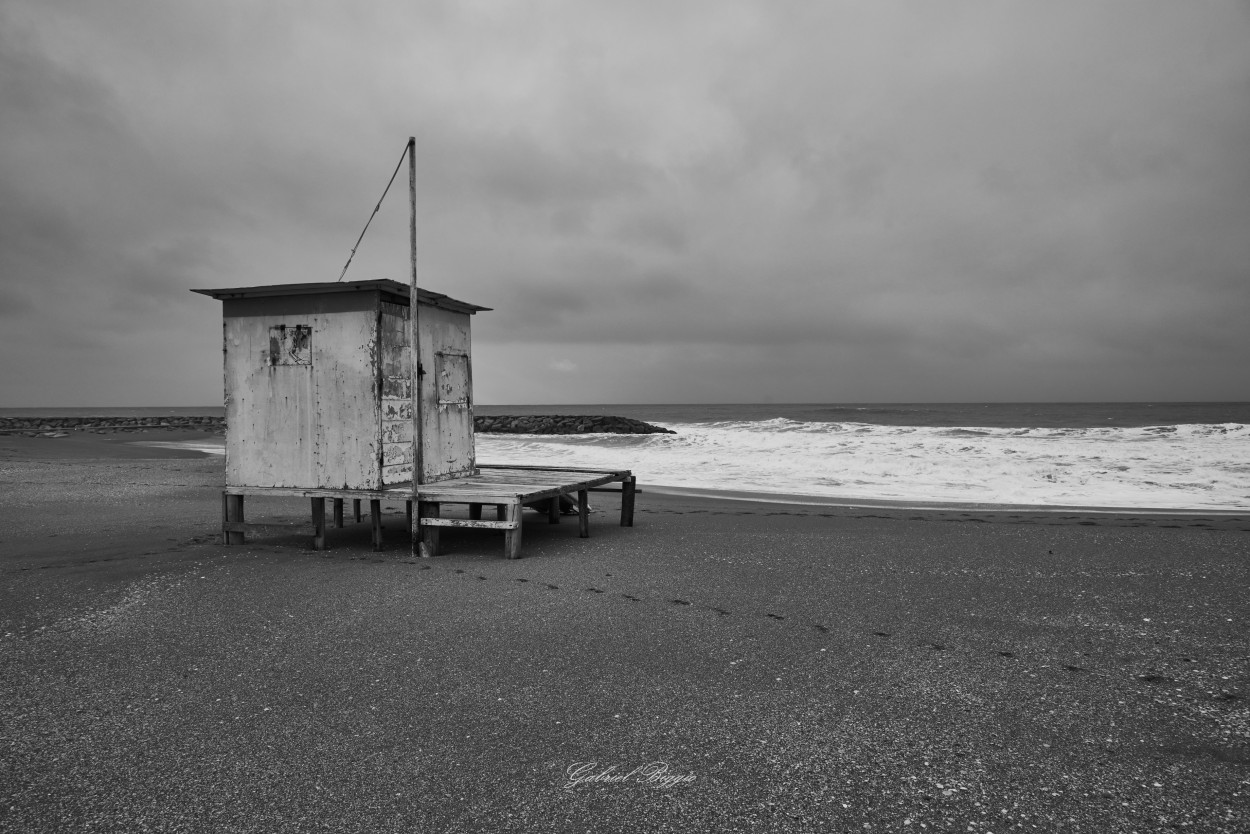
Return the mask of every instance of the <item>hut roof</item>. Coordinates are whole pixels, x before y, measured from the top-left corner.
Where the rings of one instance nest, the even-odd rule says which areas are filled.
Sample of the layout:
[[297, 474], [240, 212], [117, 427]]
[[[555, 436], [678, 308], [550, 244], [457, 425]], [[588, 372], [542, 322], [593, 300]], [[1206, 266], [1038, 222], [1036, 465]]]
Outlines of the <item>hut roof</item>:
[[[193, 292], [212, 297], [218, 300], [330, 293], [370, 291], [377, 290], [394, 297], [389, 299], [405, 305], [409, 303], [410, 287], [406, 284], [387, 279], [365, 281], [301, 283], [213, 289], [192, 289]], [[469, 314], [492, 309], [457, 300], [446, 295], [418, 287], [418, 296], [420, 303]]]

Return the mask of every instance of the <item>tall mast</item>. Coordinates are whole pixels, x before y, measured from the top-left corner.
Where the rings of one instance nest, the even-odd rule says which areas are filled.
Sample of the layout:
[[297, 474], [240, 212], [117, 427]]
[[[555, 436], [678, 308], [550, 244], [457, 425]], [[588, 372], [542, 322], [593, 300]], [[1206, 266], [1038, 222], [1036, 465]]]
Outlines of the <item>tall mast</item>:
[[[415, 179], [415, 136], [408, 139], [410, 223], [410, 327], [412, 419], [413, 423], [412, 440], [412, 454], [413, 466], [411, 498], [414, 510], [418, 510], [419, 485], [423, 469], [423, 461], [421, 437], [421, 388], [422, 372], [419, 333], [419, 308], [417, 278], [416, 198]], [[412, 513], [413, 525], [411, 532], [414, 553], [418, 548], [420, 511]]]

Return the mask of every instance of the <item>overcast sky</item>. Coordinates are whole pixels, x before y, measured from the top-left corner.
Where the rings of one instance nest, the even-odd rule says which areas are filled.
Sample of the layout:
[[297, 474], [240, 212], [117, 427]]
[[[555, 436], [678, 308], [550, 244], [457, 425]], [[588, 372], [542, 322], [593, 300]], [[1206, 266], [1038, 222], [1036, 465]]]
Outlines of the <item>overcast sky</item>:
[[[474, 318], [474, 376], [478, 403], [1250, 400], [1250, 3], [1197, 0], [714, 2], [258, 2], [0, 0], [0, 406], [218, 405], [221, 401], [221, 304], [188, 289], [335, 280], [411, 135], [417, 138], [419, 280], [424, 287], [495, 309]], [[401, 173], [346, 277], [408, 279], [406, 176]]]

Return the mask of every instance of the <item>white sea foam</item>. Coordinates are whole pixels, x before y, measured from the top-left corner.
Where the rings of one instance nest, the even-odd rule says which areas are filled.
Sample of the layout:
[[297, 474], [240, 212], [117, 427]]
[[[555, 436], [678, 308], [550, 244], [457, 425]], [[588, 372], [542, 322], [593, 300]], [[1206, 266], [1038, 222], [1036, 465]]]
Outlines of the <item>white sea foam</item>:
[[1250, 510], [1250, 426], [1240, 423], [1112, 428], [1012, 428], [893, 426], [848, 422], [836, 423], [777, 420], [664, 424], [678, 435], [477, 435], [477, 458], [483, 463], [530, 463], [633, 470], [644, 484], [701, 489], [738, 490], [849, 499], [1151, 509]]
[[139, 445], [160, 448], [166, 448], [201, 452], [206, 454], [225, 455], [224, 441], [204, 440], [206, 441], [133, 441], [131, 445]]

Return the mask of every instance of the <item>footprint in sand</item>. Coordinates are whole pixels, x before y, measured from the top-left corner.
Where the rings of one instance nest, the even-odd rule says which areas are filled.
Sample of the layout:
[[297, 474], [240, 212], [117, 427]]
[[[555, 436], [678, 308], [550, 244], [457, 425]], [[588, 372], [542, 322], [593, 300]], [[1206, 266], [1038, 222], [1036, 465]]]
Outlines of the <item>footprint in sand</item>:
[[1150, 683], [1173, 683], [1175, 682], [1173, 678], [1155, 674], [1137, 675], [1137, 679]]

